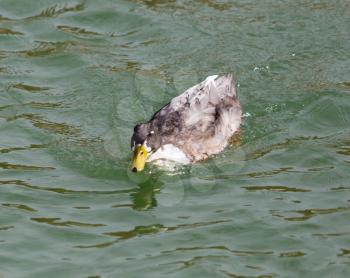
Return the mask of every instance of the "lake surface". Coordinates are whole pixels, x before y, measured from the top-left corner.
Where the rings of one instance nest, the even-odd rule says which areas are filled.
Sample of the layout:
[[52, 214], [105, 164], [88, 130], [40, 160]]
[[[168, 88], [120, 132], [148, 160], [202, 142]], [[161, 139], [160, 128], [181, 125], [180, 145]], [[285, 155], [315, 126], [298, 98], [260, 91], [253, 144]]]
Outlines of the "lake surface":
[[[350, 277], [350, 2], [346, 0], [332, 1], [291, 0], [279, 1], [170, 1], [143, 0], [119, 1], [0, 0], [0, 277], [295, 277]], [[134, 125], [147, 119], [173, 97], [211, 74], [234, 72], [244, 113], [242, 131], [236, 143], [220, 154], [192, 167], [179, 167], [170, 173], [149, 165], [145, 172], [136, 175], [128, 171], [131, 157], [129, 141]]]

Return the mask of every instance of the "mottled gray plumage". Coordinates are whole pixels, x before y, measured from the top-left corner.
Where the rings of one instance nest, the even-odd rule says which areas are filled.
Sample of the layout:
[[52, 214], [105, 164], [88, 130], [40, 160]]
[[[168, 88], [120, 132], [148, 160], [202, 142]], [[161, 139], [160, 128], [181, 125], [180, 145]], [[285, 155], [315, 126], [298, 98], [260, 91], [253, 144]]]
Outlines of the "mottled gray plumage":
[[171, 144], [182, 150], [191, 162], [195, 162], [206, 158], [210, 155], [221, 152], [227, 145], [231, 137], [239, 128], [241, 121], [241, 109], [240, 104], [236, 96], [235, 82], [232, 75], [224, 75], [220, 76], [211, 76], [202, 82], [190, 88], [180, 95], [172, 99], [171, 102], [154, 114], [152, 118], [148, 122], [135, 126], [131, 142], [132, 149], [135, 145], [146, 143], [154, 151], [167, 144]]

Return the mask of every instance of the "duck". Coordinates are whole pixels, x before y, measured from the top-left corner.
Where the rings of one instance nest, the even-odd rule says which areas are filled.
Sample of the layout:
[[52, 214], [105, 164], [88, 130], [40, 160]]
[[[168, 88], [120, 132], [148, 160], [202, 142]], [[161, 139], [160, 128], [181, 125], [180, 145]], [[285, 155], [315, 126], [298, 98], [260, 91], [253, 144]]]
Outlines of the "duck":
[[210, 156], [220, 153], [226, 148], [234, 134], [238, 132], [242, 119], [242, 109], [236, 93], [236, 83], [232, 74], [208, 76], [206, 79], [190, 88], [181, 94], [175, 97], [167, 104], [154, 114], [149, 121], [138, 124], [134, 127], [133, 134], [131, 138], [131, 149], [133, 153], [131, 168], [132, 172], [139, 172], [144, 170], [146, 162], [151, 162], [159, 160], [169, 160], [176, 163], [187, 164], [192, 164], [206, 159]]

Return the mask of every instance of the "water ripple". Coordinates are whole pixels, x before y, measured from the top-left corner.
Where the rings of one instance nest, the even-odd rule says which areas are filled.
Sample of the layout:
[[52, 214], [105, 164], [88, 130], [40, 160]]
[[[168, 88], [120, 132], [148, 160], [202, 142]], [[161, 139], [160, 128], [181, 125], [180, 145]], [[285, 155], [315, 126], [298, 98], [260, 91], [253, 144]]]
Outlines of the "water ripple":
[[96, 32], [87, 30], [83, 28], [77, 27], [68, 26], [64, 25], [58, 25], [57, 28], [62, 31], [72, 34], [77, 35], [87, 35], [89, 36], [92, 35], [94, 36], [103, 35]]
[[229, 258], [229, 256], [219, 255], [205, 255], [203, 256], [195, 256], [188, 260], [181, 260], [168, 263], [164, 264], [167, 265], [178, 264], [182, 264], [182, 267], [178, 268], [178, 270], [182, 270], [191, 267], [196, 264], [201, 262], [202, 261], [206, 261], [212, 259], [216, 259]]
[[341, 249], [341, 253], [338, 254], [338, 256], [343, 257], [350, 257], [350, 249]]
[[236, 278], [271, 278], [276, 277], [279, 275], [272, 273], [266, 274], [254, 276], [249, 276], [238, 274], [237, 274], [230, 272], [222, 270], [220, 271], [225, 274], [227, 277]]
[[38, 211], [26, 205], [22, 204], [16, 204], [4, 203], [1, 205], [5, 207], [16, 208], [22, 210], [33, 212], [34, 212]]
[[15, 83], [17, 84], [12, 84], [8, 87], [11, 87], [22, 90], [33, 93], [46, 91], [50, 89], [49, 87], [41, 86], [37, 86], [21, 83]]
[[338, 232], [336, 233], [315, 233], [311, 235], [313, 236], [325, 238], [332, 237], [344, 236], [348, 236], [350, 233], [350, 232]]
[[0, 148], [0, 153], [10, 153], [10, 152], [26, 150], [35, 149], [45, 148], [46, 147], [50, 145], [48, 144], [31, 144], [31, 145], [24, 147], [16, 147], [4, 148]]
[[41, 217], [37, 218], [30, 218], [32, 221], [40, 223], [43, 223], [54, 226], [76, 227], [92, 227], [90, 228], [96, 227], [100, 227], [107, 226], [104, 224], [98, 224], [86, 223], [74, 221], [61, 221], [60, 222], [61, 218], [48, 218]]
[[78, 245], [74, 247], [79, 248], [85, 249], [90, 248], [103, 248], [108, 247], [120, 241], [126, 240], [146, 235], [152, 235], [164, 232], [169, 232], [181, 229], [188, 229], [208, 226], [217, 224], [222, 223], [231, 222], [231, 220], [219, 220], [215, 221], [205, 222], [200, 222], [188, 224], [182, 224], [175, 226], [171, 226], [167, 227], [161, 224], [156, 224], [145, 226], [136, 226], [133, 230], [126, 231], [108, 232], [103, 234], [106, 235], [119, 238], [116, 240], [110, 241], [98, 244], [90, 245]]
[[45, 9], [38, 14], [27, 18], [25, 19], [38, 19], [50, 17], [56, 17], [62, 14], [70, 12], [79, 12], [85, 9], [85, 1], [81, 2], [81, 3], [73, 5], [66, 4], [62, 5], [60, 4], [56, 4], [52, 6]]
[[293, 167], [281, 167], [281, 168], [268, 171], [258, 172], [247, 173], [246, 175], [250, 177], [257, 178], [273, 176], [282, 173], [284, 173], [299, 172], [294, 170], [292, 172]]
[[79, 133], [80, 131], [77, 127], [71, 126], [67, 124], [63, 123], [58, 123], [46, 120], [42, 116], [35, 114], [30, 113], [26, 113], [24, 114], [20, 114], [16, 115], [11, 118], [8, 118], [8, 121], [13, 120], [21, 119], [25, 119], [30, 120], [35, 127], [45, 130], [51, 133], [54, 133], [64, 135], [75, 135]]
[[107, 235], [117, 237], [124, 240], [128, 239], [142, 235], [149, 234], [153, 234], [161, 232], [178, 230], [179, 229], [185, 229], [201, 227], [205, 226], [218, 224], [221, 223], [231, 222], [231, 220], [216, 220], [218, 221], [204, 222], [200, 222], [188, 224], [182, 224], [175, 226], [165, 227], [164, 225], [158, 224], [146, 226], [138, 226], [133, 229], [134, 230], [118, 232], [113, 232], [105, 233], [105, 235]]
[[286, 252], [280, 253], [280, 255], [279, 256], [283, 258], [288, 257], [302, 257], [306, 255], [306, 253], [299, 251], [292, 251], [290, 252]]
[[56, 169], [54, 167], [44, 166], [25, 165], [17, 164], [13, 164], [5, 162], [0, 162], [0, 168], [8, 170], [14, 170], [31, 171], [48, 170], [52, 170]]
[[311, 192], [311, 190], [307, 189], [296, 188], [292, 187], [282, 186], [276, 185], [274, 186], [245, 186], [241, 187], [244, 188], [248, 191], [257, 191], [264, 190], [268, 191], [285, 192]]
[[34, 190], [39, 190], [57, 193], [62, 194], [79, 194], [77, 195], [85, 194], [89, 194], [93, 195], [100, 194], [104, 194], [108, 195], [117, 194], [131, 193], [136, 191], [136, 189], [130, 189], [108, 190], [99, 190], [101, 191], [95, 190], [75, 190], [63, 188], [55, 187], [44, 187], [32, 185], [24, 181], [20, 180], [0, 180], [0, 185], [13, 185], [20, 186]]
[[0, 226], [0, 231], [9, 230], [14, 228], [14, 226]]
[[23, 33], [16, 31], [14, 31], [10, 29], [4, 28], [0, 28], [0, 35], [24, 35]]
[[37, 46], [31, 49], [27, 50], [24, 50], [12, 52], [9, 53], [15, 53], [19, 55], [19, 56], [28, 57], [42, 57], [50, 55], [57, 53], [60, 53], [75, 50], [75, 49], [79, 52], [87, 51], [87, 46], [83, 44], [76, 41], [60, 41], [56, 42], [44, 41], [36, 41]]
[[342, 146], [344, 147], [339, 147], [339, 149], [337, 151], [338, 154], [346, 155], [350, 155], [350, 147], [346, 146]]
[[227, 251], [235, 255], [240, 256], [250, 256], [271, 255], [275, 253], [272, 251], [251, 250], [234, 250], [229, 248], [225, 246], [209, 246], [203, 247], [199, 246], [195, 246], [193, 247], [179, 247], [173, 250], [164, 251], [160, 252], [166, 254], [170, 253], [174, 253], [178, 252], [181, 253], [185, 251], [202, 250], [216, 250]]
[[335, 207], [337, 208], [319, 209], [310, 209], [291, 211], [292, 212], [297, 213], [302, 215], [303, 216], [295, 217], [286, 217], [283, 219], [290, 221], [305, 221], [316, 216], [323, 215], [331, 214], [335, 213], [342, 212], [350, 211], [350, 207]]

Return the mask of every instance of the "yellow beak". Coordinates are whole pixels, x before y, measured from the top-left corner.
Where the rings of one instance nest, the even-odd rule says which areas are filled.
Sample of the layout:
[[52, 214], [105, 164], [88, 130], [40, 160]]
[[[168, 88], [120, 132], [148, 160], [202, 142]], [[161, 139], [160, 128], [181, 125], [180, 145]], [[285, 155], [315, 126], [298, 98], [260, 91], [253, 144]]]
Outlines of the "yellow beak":
[[143, 170], [145, 165], [148, 154], [147, 148], [144, 145], [140, 145], [135, 147], [133, 158], [131, 169], [134, 172], [138, 172]]

